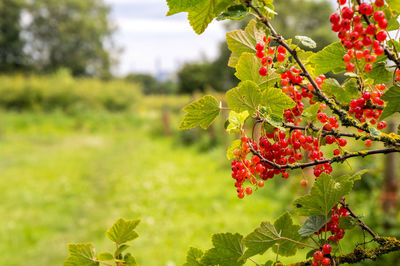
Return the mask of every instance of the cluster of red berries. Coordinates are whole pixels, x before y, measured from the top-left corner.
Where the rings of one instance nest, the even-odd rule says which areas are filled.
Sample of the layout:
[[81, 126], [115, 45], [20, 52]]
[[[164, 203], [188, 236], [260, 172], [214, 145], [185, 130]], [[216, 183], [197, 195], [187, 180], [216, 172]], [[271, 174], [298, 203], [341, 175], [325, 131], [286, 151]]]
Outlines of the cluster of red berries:
[[398, 82], [400, 81], [400, 71], [398, 68], [395, 72], [395, 81]]
[[314, 252], [313, 256], [314, 260], [311, 265], [312, 266], [318, 266], [320, 265], [325, 266], [329, 266], [331, 262], [330, 258], [324, 256], [329, 256], [330, 252], [331, 254], [332, 249], [331, 245], [327, 244], [326, 244], [322, 247], [322, 251], [320, 250]]
[[[249, 195], [252, 194], [252, 187], [243, 188], [244, 181], [249, 180], [251, 184], [260, 187], [264, 186], [263, 180], [271, 179], [276, 175], [281, 174], [284, 179], [289, 178], [289, 173], [284, 169], [277, 169], [272, 165], [261, 161], [259, 157], [254, 154], [249, 161], [246, 157], [250, 151], [250, 146], [261, 154], [262, 157], [269, 161], [282, 166], [294, 163], [303, 159], [302, 149], [309, 152], [309, 159], [314, 160], [324, 160], [323, 153], [320, 149], [320, 144], [317, 137], [309, 136], [305, 136], [301, 130], [294, 130], [288, 135], [283, 131], [278, 131], [277, 128], [274, 132], [266, 134], [259, 139], [259, 147], [254, 141], [250, 141], [246, 135], [242, 137], [241, 149], [236, 149], [234, 152], [236, 159], [232, 161], [232, 176], [235, 180], [235, 186], [237, 190], [239, 198], [243, 198], [245, 194]], [[332, 167], [330, 163], [327, 163], [314, 166], [314, 174], [317, 178], [324, 172], [328, 174], [332, 172]], [[337, 139], [339, 145], [345, 145], [346, 141], [343, 139]], [[327, 136], [332, 138], [336, 141], [335, 137]]]
[[[368, 118], [371, 124], [376, 124], [376, 120], [381, 116], [382, 110], [374, 109], [367, 109], [366, 106], [367, 102], [371, 100], [373, 104], [381, 106], [385, 103], [379, 98], [384, 94], [380, 91], [374, 91], [372, 92], [364, 92], [362, 96], [358, 99], [354, 99], [350, 102], [350, 106], [349, 113], [354, 115], [360, 122], [366, 122]], [[386, 85], [376, 85], [382, 87], [384, 90]], [[380, 128], [379, 123], [378, 125], [379, 130], [384, 128]]]
[[[378, 56], [383, 54], [384, 50], [381, 43], [385, 41], [387, 37], [386, 29], [388, 25], [388, 22], [383, 11], [379, 10], [375, 11], [374, 7], [381, 7], [385, 4], [383, 0], [377, 0], [374, 5], [363, 3], [357, 7], [356, 6], [348, 7], [340, 7], [348, 2], [344, 0], [340, 0], [339, 5], [340, 15], [336, 12], [329, 17], [332, 24], [332, 31], [337, 32], [342, 44], [348, 51], [343, 57], [343, 60], [346, 64], [346, 68], [348, 72], [353, 72], [355, 68], [355, 63], [364, 58], [365, 63], [364, 67], [364, 71], [371, 72], [373, 68], [371, 63], [375, 62]], [[373, 16], [370, 20], [373, 24], [367, 25], [362, 23], [362, 16]]]
[[345, 233], [343, 229], [339, 227], [339, 222], [341, 217], [345, 217], [349, 216], [348, 213], [347, 209], [343, 207], [344, 206], [338, 207], [337, 205], [332, 208], [332, 212], [331, 219], [326, 225], [322, 226], [320, 230], [316, 233], [317, 235], [322, 233], [323, 232], [331, 232], [331, 236], [328, 237], [329, 241], [337, 242], [343, 238]]
[[247, 136], [243, 136], [242, 139], [241, 149], [234, 150], [234, 154], [237, 159], [232, 161], [232, 176], [235, 180], [235, 186], [237, 189], [238, 197], [242, 199], [246, 195], [244, 194], [250, 195], [253, 191], [252, 187], [243, 188], [243, 185], [247, 179], [253, 185], [257, 185], [257, 187], [264, 187], [264, 180], [257, 180], [257, 175], [264, 171], [263, 167], [260, 163], [260, 158], [254, 154], [250, 160], [246, 160], [246, 157], [250, 151], [249, 142], [255, 150], [257, 149], [257, 145], [254, 141], [250, 141]]
[[276, 50], [277, 50], [276, 56], [276, 60], [279, 62], [283, 62], [285, 60], [286, 56], [286, 49], [282, 46], [278, 46], [278, 47], [275, 51], [275, 47], [273, 47], [269, 46], [270, 41], [270, 37], [268, 38], [267, 39], [265, 35], [263, 38], [264, 44], [260, 43], [256, 43], [256, 55], [261, 61], [262, 66], [259, 70], [259, 74], [262, 76], [266, 76], [268, 73], [268, 66], [272, 64]]

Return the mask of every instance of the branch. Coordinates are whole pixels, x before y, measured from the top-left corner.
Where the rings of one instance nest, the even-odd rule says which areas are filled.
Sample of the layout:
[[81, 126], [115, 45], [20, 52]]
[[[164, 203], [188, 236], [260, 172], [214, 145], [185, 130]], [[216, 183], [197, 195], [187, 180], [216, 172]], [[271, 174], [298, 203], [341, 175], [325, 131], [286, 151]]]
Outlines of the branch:
[[301, 168], [301, 169], [326, 163], [344, 162], [346, 160], [353, 157], [364, 157], [369, 155], [378, 154], [386, 154], [396, 152], [400, 152], [400, 149], [396, 147], [372, 150], [347, 153], [340, 156], [337, 156], [330, 159], [321, 160], [317, 160], [310, 162], [306, 163], [288, 164], [284, 165], [280, 165], [274, 162], [264, 158], [259, 152], [254, 149], [251, 143], [248, 144], [252, 153], [260, 158], [260, 161], [268, 164], [272, 166], [276, 169], [296, 169]]
[[[386, 254], [400, 250], [400, 241], [393, 237], [379, 237], [373, 240], [379, 244], [378, 247], [370, 249], [365, 249], [359, 246], [355, 248], [353, 252], [343, 255], [335, 257], [333, 255], [334, 265], [338, 265], [346, 263], [353, 264], [360, 262], [367, 259], [374, 260]], [[294, 265], [302, 266], [311, 265], [312, 260], [298, 263]]]
[[[384, 49], [385, 54], [388, 58], [388, 59], [392, 61], [396, 64], [397, 68], [400, 68], [400, 59], [396, 57], [396, 55], [385, 46]], [[367, 24], [368, 25], [372, 24], [368, 16], [364, 15], [362, 15], [363, 18]], [[357, 0], [358, 5], [361, 5], [361, 0]], [[373, 35], [376, 37], [376, 34]]]
[[354, 214], [354, 213], [344, 201], [340, 201], [340, 204], [349, 212], [350, 216], [356, 219], [359, 224], [360, 227], [364, 230], [368, 232], [374, 239], [378, 237], [378, 235], [369, 228], [359, 217]]
[[[303, 73], [303, 75], [307, 78], [314, 88], [315, 95], [317, 96], [319, 100], [327, 104], [332, 111], [337, 114], [342, 122], [343, 126], [350, 126], [361, 130], [368, 133], [371, 133], [372, 129], [366, 122], [361, 123], [357, 121], [352, 117], [344, 110], [338, 107], [334, 99], [331, 99], [324, 94], [320, 89], [308, 71], [303, 63], [299, 58], [296, 51], [290, 48], [290, 47], [285, 41], [283, 37], [277, 33], [270, 23], [268, 18], [263, 15], [258, 8], [253, 5], [250, 0], [246, 0], [245, 3], [247, 6], [254, 10], [258, 17], [256, 18], [260, 21], [269, 29], [276, 42], [283, 46], [291, 55], [301, 69]], [[394, 145], [400, 143], [400, 135], [397, 139], [389, 136], [384, 135], [380, 137], [380, 140], [388, 144]]]

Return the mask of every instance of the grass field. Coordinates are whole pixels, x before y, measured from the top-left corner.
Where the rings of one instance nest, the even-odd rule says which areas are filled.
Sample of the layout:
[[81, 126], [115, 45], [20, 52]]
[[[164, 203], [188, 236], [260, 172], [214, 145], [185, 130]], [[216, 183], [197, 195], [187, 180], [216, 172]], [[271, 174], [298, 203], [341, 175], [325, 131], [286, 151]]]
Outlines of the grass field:
[[283, 200], [290, 204], [291, 197], [287, 194], [271, 193], [272, 187], [254, 195], [244, 202], [236, 199], [228, 163], [222, 155], [225, 150], [218, 148], [202, 154], [194, 147], [183, 147], [175, 144], [172, 139], [151, 136], [148, 131], [148, 122], [131, 115], [90, 114], [79, 117], [67, 117], [60, 113], [46, 114], [31, 114], [3, 113], [1, 117], [0, 158], [0, 203], [0, 250], [2, 266], [27, 265], [60, 265], [67, 255], [66, 244], [72, 242], [93, 242], [99, 251], [112, 247], [104, 235], [105, 230], [118, 218], [142, 218], [142, 223], [137, 227], [141, 237], [134, 242], [132, 251], [141, 265], [180, 265], [184, 262], [186, 250], [192, 245], [203, 248], [209, 248], [211, 233], [230, 231], [249, 232], [256, 227], [263, 218], [276, 218]]

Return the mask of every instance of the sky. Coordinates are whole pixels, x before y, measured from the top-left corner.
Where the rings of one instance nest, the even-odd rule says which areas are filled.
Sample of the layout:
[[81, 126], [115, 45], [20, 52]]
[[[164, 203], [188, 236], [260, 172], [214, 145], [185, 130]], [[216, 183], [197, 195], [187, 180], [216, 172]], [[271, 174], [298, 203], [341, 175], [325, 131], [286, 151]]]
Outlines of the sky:
[[[213, 59], [218, 55], [218, 44], [225, 40], [225, 32], [224, 23], [215, 21], [211, 23], [202, 35], [197, 35], [191, 28], [187, 19], [187, 13], [182, 13], [171, 16], [164, 16], [169, 11], [165, 0], [105, 0], [106, 3], [110, 5], [112, 12], [111, 16], [118, 29], [114, 37], [115, 42], [118, 47], [122, 48], [119, 64], [114, 70], [114, 74], [121, 76], [131, 73], [146, 73], [157, 75], [161, 72], [172, 73], [181, 67], [184, 62], [196, 61], [204, 58]], [[330, 0], [333, 3], [337, 0]]]
[[122, 48], [123, 50], [120, 56], [119, 66], [113, 71], [118, 75], [123, 75], [134, 72], [139, 73], [147, 73], [156, 75], [160, 71], [171, 73], [176, 70], [185, 62], [198, 60], [205, 57], [211, 59], [215, 58], [218, 53], [218, 44], [225, 39], [225, 30], [222, 22], [212, 22], [203, 35], [198, 35], [193, 31], [188, 22], [186, 13], [177, 14], [172, 16], [164, 16], [169, 11], [165, 0], [104, 0], [112, 7], [112, 12], [111, 16], [118, 29], [114, 37], [116, 45]]

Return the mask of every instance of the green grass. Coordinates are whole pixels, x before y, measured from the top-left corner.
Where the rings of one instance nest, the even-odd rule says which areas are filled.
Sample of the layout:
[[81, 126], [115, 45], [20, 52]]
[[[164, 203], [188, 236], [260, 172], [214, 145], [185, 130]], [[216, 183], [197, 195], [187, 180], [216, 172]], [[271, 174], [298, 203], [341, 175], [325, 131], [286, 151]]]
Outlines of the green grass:
[[67, 256], [66, 245], [71, 242], [93, 242], [99, 252], [113, 247], [103, 233], [120, 216], [128, 219], [141, 218], [142, 222], [137, 229], [141, 237], [132, 243], [132, 251], [141, 265], [180, 265], [184, 262], [186, 250], [191, 245], [207, 249], [211, 244], [210, 235], [217, 232], [236, 231], [246, 234], [253, 230], [263, 219], [275, 219], [281, 212], [281, 204], [290, 204], [292, 195], [273, 192], [274, 186], [264, 189], [244, 201], [237, 199], [229, 169], [229, 162], [223, 157], [224, 151], [221, 147], [202, 153], [195, 147], [176, 146], [172, 139], [156, 137], [148, 132], [148, 122], [132, 115], [83, 114], [79, 117], [67, 117], [60, 113], [45, 114], [13, 113], [2, 113], [0, 121], [2, 133], [0, 139], [0, 218], [0, 250], [2, 266], [21, 265], [60, 265]]

